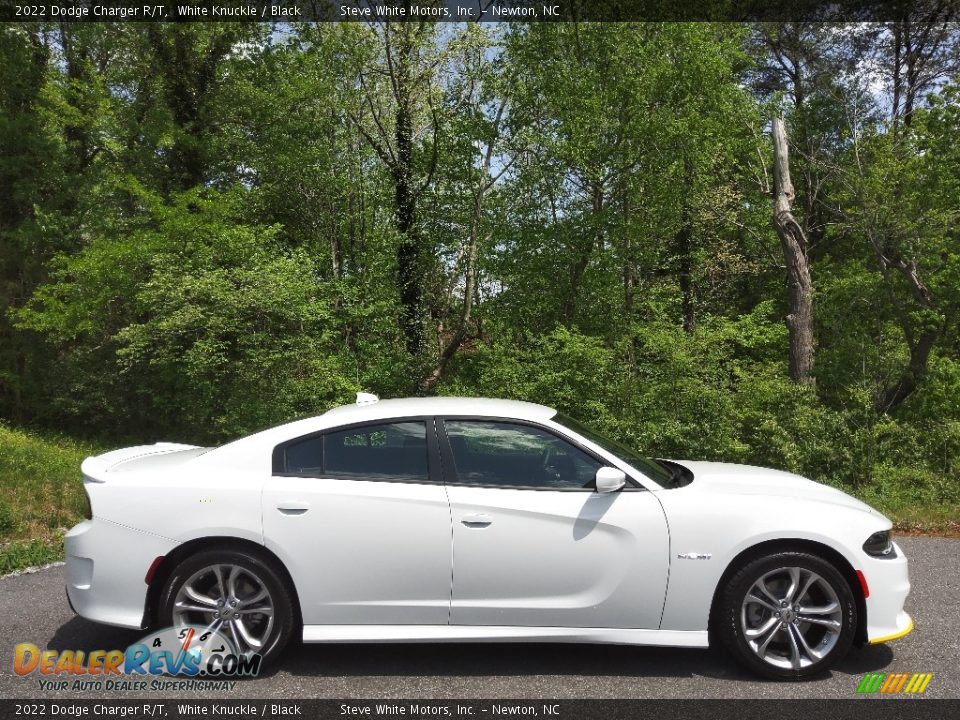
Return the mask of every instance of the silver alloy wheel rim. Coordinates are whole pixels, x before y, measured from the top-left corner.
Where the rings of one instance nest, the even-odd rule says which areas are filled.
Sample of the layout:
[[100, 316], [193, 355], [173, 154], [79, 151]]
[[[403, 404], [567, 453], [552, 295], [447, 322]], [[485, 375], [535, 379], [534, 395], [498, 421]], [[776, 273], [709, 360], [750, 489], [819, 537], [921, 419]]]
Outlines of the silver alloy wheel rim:
[[238, 652], [245, 655], [262, 652], [273, 631], [275, 611], [272, 598], [265, 584], [258, 575], [246, 568], [231, 564], [219, 564], [206, 567], [193, 574], [180, 588], [175, 599], [173, 611], [173, 622], [175, 626], [191, 624], [205, 626], [209, 629], [218, 630], [232, 639]]
[[742, 602], [740, 618], [742, 632], [749, 647], [762, 661], [775, 667], [795, 670], [811, 666], [825, 658], [837, 644], [842, 630], [842, 607], [835, 590], [823, 577], [805, 568], [795, 567], [784, 567], [765, 573], [753, 583]]

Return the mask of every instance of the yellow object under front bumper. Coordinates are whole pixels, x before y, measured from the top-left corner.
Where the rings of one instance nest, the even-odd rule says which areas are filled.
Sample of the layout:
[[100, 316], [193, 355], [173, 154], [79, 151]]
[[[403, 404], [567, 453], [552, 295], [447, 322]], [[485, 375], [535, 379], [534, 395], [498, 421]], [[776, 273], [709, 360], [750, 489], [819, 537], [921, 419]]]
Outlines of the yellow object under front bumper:
[[901, 613], [906, 617], [906, 625], [903, 629], [891, 634], [875, 638], [870, 640], [870, 644], [879, 644], [898, 639], [903, 637], [910, 633], [914, 628], [914, 623], [912, 617], [905, 612]]

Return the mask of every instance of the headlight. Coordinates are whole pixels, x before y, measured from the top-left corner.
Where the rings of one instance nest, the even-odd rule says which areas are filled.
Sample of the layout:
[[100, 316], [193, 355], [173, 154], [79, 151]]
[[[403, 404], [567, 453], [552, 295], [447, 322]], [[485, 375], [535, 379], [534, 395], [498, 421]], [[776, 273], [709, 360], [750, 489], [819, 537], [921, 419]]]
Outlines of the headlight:
[[875, 557], [888, 558], [896, 557], [896, 553], [891, 538], [891, 530], [874, 532], [866, 541], [863, 545], [863, 549], [867, 554]]

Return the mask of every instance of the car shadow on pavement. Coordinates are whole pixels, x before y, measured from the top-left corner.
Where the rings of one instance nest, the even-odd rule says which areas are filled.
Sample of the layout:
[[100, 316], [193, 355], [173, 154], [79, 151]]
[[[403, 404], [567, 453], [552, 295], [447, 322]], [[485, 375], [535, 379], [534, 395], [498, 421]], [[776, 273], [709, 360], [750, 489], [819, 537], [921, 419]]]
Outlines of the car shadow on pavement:
[[79, 617], [75, 616], [58, 628], [51, 639], [47, 643], [48, 648], [56, 650], [82, 650], [86, 652], [98, 650], [124, 649], [146, 635], [145, 631], [114, 627], [92, 622]]
[[[723, 680], [742, 681], [762, 681], [721, 650], [577, 644], [471, 644], [360, 644], [300, 645], [290, 649], [275, 671], [301, 676], [349, 677], [354, 676], [532, 676], [689, 677], [700, 676]], [[886, 667], [893, 661], [893, 652], [886, 646], [870, 646], [861, 650], [854, 649], [831, 673], [860, 674]]]
[[[278, 664], [261, 672], [258, 681], [280, 673], [309, 677], [431, 676], [524, 676], [703, 677], [735, 681], [763, 681], [741, 667], [728, 655], [719, 650], [580, 644], [501, 643], [399, 644], [295, 644], [285, 652]], [[74, 617], [59, 627], [47, 644], [50, 649], [65, 650], [124, 649], [144, 636], [145, 631], [116, 628]], [[893, 661], [893, 652], [887, 645], [876, 645], [853, 651], [831, 672], [854, 675], [883, 669]]]

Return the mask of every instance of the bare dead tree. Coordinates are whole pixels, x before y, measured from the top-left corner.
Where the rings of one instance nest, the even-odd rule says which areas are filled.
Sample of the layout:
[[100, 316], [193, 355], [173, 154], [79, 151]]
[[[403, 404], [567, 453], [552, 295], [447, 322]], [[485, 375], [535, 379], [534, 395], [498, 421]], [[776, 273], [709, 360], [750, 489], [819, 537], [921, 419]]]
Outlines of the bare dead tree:
[[795, 192], [790, 175], [788, 138], [782, 116], [775, 116], [772, 123], [772, 131], [774, 150], [773, 188], [774, 200], [773, 224], [781, 243], [787, 271], [787, 282], [789, 293], [789, 314], [785, 317], [790, 339], [789, 359], [790, 378], [797, 383], [812, 384], [816, 381], [813, 376], [815, 353], [813, 291], [804, 232], [792, 213]]

